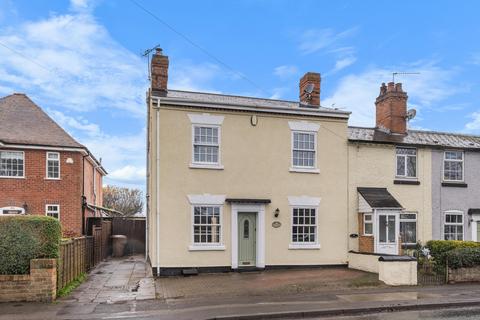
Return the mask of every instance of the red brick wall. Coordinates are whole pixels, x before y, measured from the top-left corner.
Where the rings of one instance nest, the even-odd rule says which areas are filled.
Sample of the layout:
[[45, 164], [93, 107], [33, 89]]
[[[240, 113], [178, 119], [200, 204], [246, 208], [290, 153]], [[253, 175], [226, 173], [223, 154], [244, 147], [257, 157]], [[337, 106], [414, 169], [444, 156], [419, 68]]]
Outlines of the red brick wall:
[[359, 240], [359, 252], [370, 253], [374, 253], [374, 239], [373, 235], [371, 236], [367, 236], [363, 235], [363, 214], [359, 212], [358, 216], [359, 234], [358, 242]]
[[34, 259], [30, 261], [30, 274], [26, 275], [0, 275], [0, 302], [29, 301], [35, 301], [50, 302], [56, 299], [57, 282], [56, 263], [56, 259]]
[[[24, 168], [25, 178], [0, 178], [0, 207], [10, 206], [23, 207], [24, 203], [28, 204], [26, 214], [45, 215], [45, 208], [46, 204], [60, 204], [60, 219], [64, 235], [68, 236], [75, 235], [80, 235], [82, 231], [82, 154], [79, 152], [60, 152], [60, 180], [50, 180], [46, 179], [46, 150], [24, 150]], [[72, 164], [66, 163], [68, 158], [74, 159]]]

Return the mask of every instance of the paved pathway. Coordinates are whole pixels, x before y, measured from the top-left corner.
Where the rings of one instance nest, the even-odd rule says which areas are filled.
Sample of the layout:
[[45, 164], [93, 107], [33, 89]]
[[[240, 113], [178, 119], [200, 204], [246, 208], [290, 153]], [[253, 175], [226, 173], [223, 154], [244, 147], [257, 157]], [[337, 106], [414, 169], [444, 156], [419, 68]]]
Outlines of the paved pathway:
[[87, 281], [82, 284], [67, 297], [58, 300], [61, 301], [76, 301], [82, 303], [90, 302], [97, 303], [114, 303], [124, 301], [138, 300], [155, 299], [155, 292], [154, 279], [149, 274], [149, 270], [145, 265], [143, 256], [131, 256], [123, 258], [112, 258], [99, 264], [88, 276]]

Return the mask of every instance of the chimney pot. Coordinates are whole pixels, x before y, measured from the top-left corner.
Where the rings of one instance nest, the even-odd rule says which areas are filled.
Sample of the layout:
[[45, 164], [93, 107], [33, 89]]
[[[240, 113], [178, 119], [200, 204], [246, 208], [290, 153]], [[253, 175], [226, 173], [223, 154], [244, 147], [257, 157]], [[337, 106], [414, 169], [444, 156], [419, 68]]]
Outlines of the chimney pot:
[[[305, 104], [311, 107], [316, 107], [316, 108], [320, 107], [320, 91], [321, 77], [320, 73], [311, 72], [307, 72], [300, 80], [299, 85], [299, 97], [300, 103]], [[313, 85], [313, 89], [310, 93], [307, 89], [308, 85]]]

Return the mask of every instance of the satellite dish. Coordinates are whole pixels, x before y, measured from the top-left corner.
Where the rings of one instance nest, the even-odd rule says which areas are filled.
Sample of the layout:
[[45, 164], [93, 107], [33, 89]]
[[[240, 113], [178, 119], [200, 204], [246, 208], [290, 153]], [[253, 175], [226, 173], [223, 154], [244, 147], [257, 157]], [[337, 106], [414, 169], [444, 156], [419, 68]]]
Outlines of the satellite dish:
[[416, 116], [416, 110], [414, 109], [410, 109], [407, 111], [406, 118], [408, 121], [412, 119]]
[[306, 94], [310, 94], [312, 93], [314, 89], [314, 85], [313, 83], [309, 83], [304, 90], [304, 92], [308, 93]]

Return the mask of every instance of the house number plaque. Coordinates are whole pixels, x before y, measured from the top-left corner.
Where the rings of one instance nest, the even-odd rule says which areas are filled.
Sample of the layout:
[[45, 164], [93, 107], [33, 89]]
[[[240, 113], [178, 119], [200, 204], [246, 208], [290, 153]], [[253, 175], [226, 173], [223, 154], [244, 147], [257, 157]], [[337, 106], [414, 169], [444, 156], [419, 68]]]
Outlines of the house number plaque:
[[272, 222], [272, 227], [275, 228], [279, 228], [281, 226], [281, 222], [279, 221], [276, 221]]

